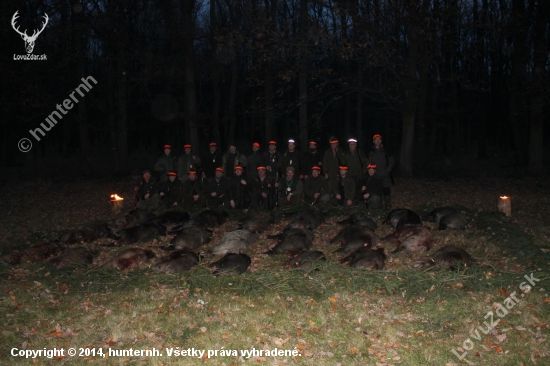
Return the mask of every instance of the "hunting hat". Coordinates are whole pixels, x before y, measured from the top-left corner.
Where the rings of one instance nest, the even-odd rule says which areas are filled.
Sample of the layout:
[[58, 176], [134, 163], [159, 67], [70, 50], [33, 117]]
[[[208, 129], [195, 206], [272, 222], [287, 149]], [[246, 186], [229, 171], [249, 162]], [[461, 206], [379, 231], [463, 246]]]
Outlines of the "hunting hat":
[[265, 172], [266, 168], [265, 166], [259, 166], [255, 169], [257, 169], [257, 171], [264, 170]]
[[243, 170], [243, 167], [239, 165], [236, 165], [234, 168], [235, 172], [237, 170]]
[[349, 138], [351, 139], [348, 139], [348, 143], [353, 143], [351, 142], [357, 143], [357, 140], [353, 138]]
[[309, 144], [311, 145], [314, 144], [312, 145], [317, 145], [316, 141], [309, 141]]
[[295, 143], [295, 140], [291, 139], [290, 140], [289, 138], [288, 143]]
[[167, 173], [169, 177], [170, 176], [177, 176], [177, 173], [175, 171], [171, 171]]
[[149, 169], [145, 169], [143, 170], [142, 171], [142, 175], [147, 173], [151, 174], [150, 170]]
[[165, 145], [164, 145], [163, 149], [171, 149], [171, 145], [167, 144]]
[[188, 149], [186, 148], [191, 149], [192, 147], [192, 145], [190, 144], [184, 144], [184, 149]]
[[189, 172], [188, 170], [188, 175], [196, 174], [195, 175], [198, 173], [194, 170], [190, 170]]
[[318, 166], [313, 166], [312, 168], [312, 172], [313, 170], [320, 171], [321, 171], [321, 168]]
[[343, 170], [347, 171], [348, 169], [348, 167], [346, 166], [341, 165], [343, 166], [339, 166], [339, 170]]
[[334, 136], [331, 136], [329, 139], [329, 143], [331, 144], [336, 143], [338, 143], [338, 139]]
[[377, 138], [383, 139], [381, 138], [383, 137], [379, 134], [376, 134], [373, 136], [373, 140]]
[[289, 171], [290, 171], [294, 172], [295, 170], [295, 168], [290, 166], [286, 168], [287, 173]]
[[210, 145], [208, 146], [212, 146], [217, 147], [217, 143], [216, 142], [212, 142], [208, 144]]
[[218, 167], [214, 170], [217, 172], [218, 171], [223, 173], [224, 172], [223, 168], [219, 167]]
[[268, 144], [271, 145], [271, 144], [276, 145], [277, 145], [276, 141], [272, 140], [270, 140]]
[[377, 168], [378, 167], [374, 164], [368, 164], [367, 167], [367, 169], [372, 169], [376, 170]]
[[255, 142], [251, 145], [254, 147], [255, 146], [259, 148], [260, 146], [261, 145], [257, 142]]

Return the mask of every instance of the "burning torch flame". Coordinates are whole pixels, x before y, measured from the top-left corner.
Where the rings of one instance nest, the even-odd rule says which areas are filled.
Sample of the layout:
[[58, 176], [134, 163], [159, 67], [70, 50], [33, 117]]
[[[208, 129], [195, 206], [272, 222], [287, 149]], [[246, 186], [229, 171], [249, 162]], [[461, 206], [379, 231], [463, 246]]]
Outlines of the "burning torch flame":
[[120, 201], [124, 199], [116, 194], [113, 194], [109, 197], [111, 197], [111, 201]]
[[500, 196], [500, 199], [506, 200], [510, 198], [506, 196]]

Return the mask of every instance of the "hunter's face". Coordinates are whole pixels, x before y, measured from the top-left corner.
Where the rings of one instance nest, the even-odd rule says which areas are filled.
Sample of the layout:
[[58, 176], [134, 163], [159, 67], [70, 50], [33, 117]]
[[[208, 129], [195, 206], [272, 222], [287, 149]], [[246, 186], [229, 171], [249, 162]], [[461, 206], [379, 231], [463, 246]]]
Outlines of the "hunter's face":
[[216, 152], [217, 148], [216, 146], [209, 146], [209, 150], [211, 154], [214, 154]]
[[312, 170], [312, 175], [315, 179], [316, 178], [319, 176], [320, 172], [319, 170]]

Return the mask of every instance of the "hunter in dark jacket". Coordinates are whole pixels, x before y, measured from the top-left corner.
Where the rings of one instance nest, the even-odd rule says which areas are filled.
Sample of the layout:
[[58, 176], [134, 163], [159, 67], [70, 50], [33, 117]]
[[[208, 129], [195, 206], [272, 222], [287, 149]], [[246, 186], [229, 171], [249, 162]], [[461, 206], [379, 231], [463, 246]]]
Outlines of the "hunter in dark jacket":
[[247, 157], [247, 162], [246, 177], [250, 180], [251, 180], [257, 176], [257, 167], [260, 166], [260, 163], [262, 159], [261, 155], [259, 151], [260, 149], [260, 145], [258, 142], [254, 142], [252, 146], [252, 150], [253, 150], [252, 154]]
[[222, 157], [217, 148], [217, 144], [214, 142], [209, 143], [209, 153], [201, 160], [202, 166], [202, 179], [209, 178], [213, 178], [215, 175], [215, 169], [222, 166]]
[[329, 190], [327, 188], [327, 181], [325, 177], [320, 174], [321, 168], [318, 166], [313, 166], [311, 173], [303, 182], [304, 194], [304, 200], [309, 204], [313, 204], [319, 202], [328, 202], [330, 194]]
[[208, 182], [206, 188], [206, 199], [208, 207], [212, 209], [217, 207], [221, 204], [228, 208], [229, 202], [229, 183], [226, 177], [223, 176], [223, 168], [217, 167], [215, 173], [215, 177]]
[[273, 182], [267, 175], [265, 166], [258, 166], [257, 169], [258, 174], [251, 182], [251, 208], [256, 209], [268, 209], [270, 200], [273, 199], [273, 189], [275, 189]]
[[177, 174], [174, 170], [167, 173], [168, 177], [168, 181], [160, 184], [159, 195], [167, 207], [181, 205], [183, 198], [184, 189], [181, 181], [177, 178]]
[[289, 166], [286, 170], [286, 174], [276, 185], [278, 189], [279, 196], [278, 203], [279, 207], [292, 206], [296, 206], [301, 204], [303, 192], [303, 186], [301, 181], [298, 177], [294, 175], [294, 168]]
[[229, 178], [229, 203], [231, 208], [236, 208], [240, 209], [247, 208], [250, 203], [250, 198], [249, 194], [250, 188], [249, 180], [243, 176], [243, 169], [241, 166], [237, 165], [234, 170], [234, 176]]
[[243, 155], [238, 152], [236, 147], [234, 143], [230, 143], [229, 147], [229, 151], [223, 155], [222, 160], [222, 164], [221, 166], [224, 170], [224, 175], [227, 177], [232, 177], [234, 174], [234, 169], [237, 164], [243, 168], [247, 166], [247, 158]]
[[323, 159], [323, 170], [325, 177], [327, 180], [331, 191], [336, 187], [339, 175], [339, 166], [346, 166], [346, 160], [343, 152], [338, 146], [338, 140], [333, 136], [329, 140], [330, 144], [330, 148], [326, 150]]
[[323, 158], [321, 154], [317, 149], [317, 143], [314, 141], [309, 141], [309, 150], [303, 154], [302, 163], [302, 167], [305, 179], [310, 174], [311, 170], [314, 166], [322, 167], [322, 162]]
[[196, 170], [201, 167], [201, 162], [200, 158], [192, 153], [192, 148], [191, 144], [184, 144], [184, 154], [179, 157], [178, 162], [178, 176], [180, 180], [184, 181], [188, 179], [188, 172], [192, 170], [198, 171]]
[[331, 186], [331, 192], [333, 196], [331, 199], [331, 203], [336, 205], [340, 205], [349, 206], [353, 205], [354, 200], [356, 191], [355, 182], [351, 177], [347, 176], [348, 168], [345, 166], [340, 166], [339, 169], [340, 174], [339, 175], [336, 182], [338, 184]]
[[177, 158], [171, 155], [171, 145], [164, 145], [164, 155], [158, 158], [154, 166], [154, 170], [159, 173], [160, 178], [160, 182], [168, 182], [168, 172], [175, 171], [177, 168]]
[[362, 180], [361, 185], [361, 192], [362, 198], [366, 204], [367, 208], [378, 209], [380, 206], [381, 199], [383, 195], [383, 184], [381, 179], [375, 175], [377, 166], [373, 164], [367, 165], [368, 171], [368, 175]]
[[187, 209], [195, 209], [193, 208], [201, 209], [205, 209], [205, 196], [204, 187], [201, 181], [197, 177], [197, 171], [190, 171], [188, 174], [188, 178], [183, 184], [183, 207]]
[[288, 145], [288, 149], [283, 155], [280, 166], [280, 173], [281, 175], [285, 172], [288, 167], [293, 167], [295, 171], [295, 175], [302, 179], [303, 177], [301, 170], [302, 169], [301, 162], [301, 155], [299, 151], [295, 149], [295, 144], [294, 140], [289, 140]]
[[140, 179], [136, 188], [137, 194], [137, 201], [136, 208], [140, 209], [145, 210], [149, 208], [155, 209], [158, 205], [159, 198], [157, 182], [153, 179], [149, 170], [144, 170], [141, 178]]
[[279, 170], [282, 157], [282, 154], [276, 150], [276, 142], [273, 140], [269, 141], [268, 151], [265, 151], [261, 156], [262, 158], [260, 164], [266, 167], [267, 174], [270, 179], [274, 179]]
[[373, 146], [369, 154], [369, 164], [377, 165], [376, 175], [381, 178], [383, 186], [384, 196], [384, 203], [387, 209], [391, 208], [391, 199], [390, 195], [391, 179], [390, 175], [394, 165], [394, 156], [382, 145], [382, 136], [378, 134], [373, 136]]

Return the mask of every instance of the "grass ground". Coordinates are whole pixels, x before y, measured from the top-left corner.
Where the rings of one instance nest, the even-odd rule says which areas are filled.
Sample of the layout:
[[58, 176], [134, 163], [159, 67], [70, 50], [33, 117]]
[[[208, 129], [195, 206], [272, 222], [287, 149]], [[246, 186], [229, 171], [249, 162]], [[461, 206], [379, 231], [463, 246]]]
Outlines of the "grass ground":
[[[248, 253], [254, 259], [249, 271], [239, 276], [211, 276], [208, 264], [214, 258], [207, 258], [190, 272], [175, 276], [156, 273], [147, 266], [126, 273], [99, 266], [120, 249], [100, 247], [101, 240], [88, 245], [101, 251], [93, 267], [58, 270], [46, 262], [13, 267], [0, 263], [0, 320], [3, 325], [0, 335], [0, 364], [102, 364], [203, 365], [257, 364], [326, 365], [513, 365], [550, 364], [549, 323], [550, 204], [548, 186], [539, 181], [526, 178], [513, 180], [460, 180], [454, 181], [400, 180], [393, 190], [394, 206], [410, 208], [422, 214], [437, 206], [452, 205], [461, 209], [470, 221], [467, 230], [434, 232], [434, 251], [445, 245], [457, 245], [469, 251], [479, 264], [471, 268], [455, 271], [415, 269], [413, 263], [424, 256], [389, 255], [386, 268], [376, 272], [351, 269], [336, 263], [335, 246], [326, 244], [340, 229], [335, 223], [355, 210], [325, 207], [328, 218], [315, 232], [314, 249], [323, 251], [329, 260], [315, 270], [305, 271], [282, 265], [287, 259], [282, 256], [268, 257], [262, 254], [274, 242], [265, 236], [280, 232], [291, 218], [278, 212], [276, 223], [266, 231]], [[112, 218], [107, 197], [115, 192], [131, 198], [130, 181], [83, 181], [67, 183], [44, 181], [33, 181], [17, 187], [5, 187], [10, 194], [0, 204], [1, 254], [54, 238], [64, 231], [90, 222]], [[55, 347], [64, 349], [64, 356], [52, 359], [43, 356], [33, 359], [11, 356], [21, 350], [49, 350]], [[513, 218], [507, 218], [496, 212], [496, 198], [501, 194], [512, 196]], [[215, 230], [211, 245], [216, 245], [226, 232], [235, 229], [239, 213], [231, 213], [231, 220]], [[163, 355], [155, 357], [109, 354], [109, 350], [157, 350]], [[391, 228], [381, 224], [388, 211], [371, 211], [379, 226], [376, 235], [380, 237], [390, 234]], [[156, 246], [165, 244], [170, 238], [159, 237], [145, 244], [160, 254]], [[177, 351], [205, 351], [204, 355], [176, 356]], [[69, 347], [77, 348], [77, 356], [67, 356]]]

